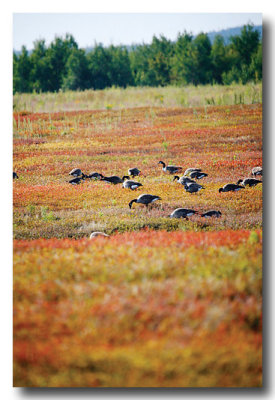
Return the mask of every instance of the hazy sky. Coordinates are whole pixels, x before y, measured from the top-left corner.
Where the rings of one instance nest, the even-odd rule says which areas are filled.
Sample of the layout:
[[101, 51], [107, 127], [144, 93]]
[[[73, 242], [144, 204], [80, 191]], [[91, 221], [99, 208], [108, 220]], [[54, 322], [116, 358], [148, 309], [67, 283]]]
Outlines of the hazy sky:
[[228, 28], [240, 26], [249, 22], [258, 25], [262, 23], [262, 14], [256, 13], [200, 13], [196, 14], [172, 13], [103, 13], [73, 13], [13, 13], [13, 48], [19, 50], [23, 44], [29, 49], [33, 49], [33, 42], [38, 39], [46, 39], [47, 46], [54, 39], [55, 35], [64, 36], [65, 33], [71, 33], [80, 47], [84, 47], [93, 46], [94, 42], [102, 43], [105, 45], [115, 44], [150, 43], [153, 36], [162, 34], [167, 38], [175, 40], [178, 33], [185, 30], [194, 34], [201, 32], [215, 31]]

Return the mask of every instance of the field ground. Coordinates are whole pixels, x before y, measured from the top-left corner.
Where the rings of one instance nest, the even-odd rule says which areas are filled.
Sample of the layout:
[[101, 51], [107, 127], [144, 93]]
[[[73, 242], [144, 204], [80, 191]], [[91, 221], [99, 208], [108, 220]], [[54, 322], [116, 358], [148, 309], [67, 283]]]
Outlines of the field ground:
[[14, 94], [14, 111], [46, 112], [73, 111], [97, 109], [123, 109], [143, 106], [144, 107], [199, 107], [211, 105], [229, 105], [262, 103], [262, 83], [255, 84], [251, 83], [246, 85], [234, 84], [228, 86], [216, 85], [210, 85], [177, 87], [173, 86], [154, 88], [150, 87], [110, 88], [102, 90], [70, 91], [55, 93]]
[[[261, 337], [262, 233], [262, 185], [232, 193], [217, 193], [220, 186], [249, 176], [252, 167], [262, 164], [262, 105], [256, 103], [197, 107], [143, 107], [65, 112], [66, 106], [57, 113], [31, 113], [26, 106], [14, 112], [14, 169], [20, 177], [13, 182], [14, 213], [14, 386], [24, 386], [167, 387], [254, 387], [262, 385]], [[98, 181], [85, 181], [77, 186], [68, 185], [69, 171], [77, 166], [87, 173], [97, 171], [107, 175], [126, 175], [128, 167], [138, 166], [144, 175], [137, 178], [143, 185], [142, 190], [130, 191]], [[165, 175], [158, 164], [159, 160], [187, 167], [200, 167], [209, 174], [201, 182], [206, 188], [197, 194], [189, 194], [169, 175]], [[168, 215], [177, 207], [187, 207], [202, 211], [217, 209], [223, 213], [220, 219], [204, 219], [197, 215], [187, 220], [169, 219]], [[131, 211], [127, 203], [142, 193], [157, 194], [163, 199], [148, 210], [136, 203]], [[91, 231], [100, 230], [110, 234], [110, 238], [88, 239]]]

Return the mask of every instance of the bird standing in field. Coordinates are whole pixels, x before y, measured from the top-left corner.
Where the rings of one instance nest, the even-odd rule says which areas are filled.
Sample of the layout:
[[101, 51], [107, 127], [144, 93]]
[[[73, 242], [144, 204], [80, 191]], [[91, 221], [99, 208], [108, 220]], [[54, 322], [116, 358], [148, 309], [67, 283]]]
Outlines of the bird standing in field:
[[133, 177], [136, 176], [140, 175], [141, 173], [141, 172], [138, 168], [134, 167], [135, 168], [129, 168], [128, 171], [128, 175]]
[[245, 189], [243, 188], [245, 187], [237, 184], [227, 184], [225, 185], [221, 188], [218, 189], [219, 193], [222, 192], [237, 191], [241, 189]]
[[116, 184], [123, 183], [123, 182], [125, 179], [129, 179], [129, 176], [124, 176], [121, 178], [117, 176], [113, 176], [107, 177], [104, 176], [100, 178], [100, 180], [108, 182], [112, 184]]
[[82, 176], [78, 177], [76, 177], [70, 180], [69, 183], [73, 185], [77, 185], [81, 183], [82, 180], [85, 180], [85, 176], [83, 173]]
[[196, 193], [202, 189], [206, 189], [204, 187], [196, 183], [187, 183], [189, 182], [185, 183], [184, 187], [185, 187], [186, 192], [191, 193]]
[[162, 164], [163, 165], [162, 170], [165, 172], [167, 172], [171, 174], [174, 174], [181, 171], [182, 169], [182, 167], [170, 165], [166, 166], [166, 165], [163, 161], [159, 161], [158, 164]]
[[82, 173], [81, 169], [77, 168], [75, 168], [68, 174], [76, 177], [78, 177], [82, 175]]
[[182, 176], [183, 177], [175, 176], [174, 175], [173, 181], [175, 181], [175, 180], [182, 185], [185, 185], [187, 183], [196, 183], [196, 182], [188, 177]]
[[148, 208], [148, 205], [158, 200], [162, 200], [161, 199], [159, 196], [148, 194], [142, 194], [136, 199], [131, 200], [129, 203], [129, 207], [131, 210], [133, 202], [134, 203], [138, 203], [143, 204]]
[[140, 183], [135, 181], [129, 180], [125, 180], [122, 185], [123, 188], [128, 188], [132, 190], [134, 190], [141, 186], [144, 186]]
[[85, 174], [85, 178], [87, 179], [91, 179], [98, 180], [102, 178], [104, 176], [100, 173], [94, 172], [88, 175]]
[[208, 175], [208, 174], [198, 171], [194, 171], [190, 173], [190, 178], [193, 179], [202, 179], [203, 177], [207, 177]]
[[260, 183], [262, 183], [262, 181], [260, 180], [258, 180], [254, 178], [247, 178], [243, 180], [241, 179], [239, 179], [237, 183], [238, 185], [240, 184], [244, 186], [254, 187], [255, 186]]
[[198, 213], [197, 211], [191, 209], [179, 208], [177, 209], [176, 209], [170, 214], [170, 218], [184, 218], [188, 219], [188, 217]]
[[253, 168], [252, 167], [251, 173], [254, 177], [257, 176], [262, 176], [262, 172], [263, 173], [262, 167], [258, 166]]
[[13, 179], [19, 179], [19, 178], [16, 172], [13, 172]]
[[201, 172], [201, 169], [199, 168], [187, 168], [184, 173], [184, 176], [188, 176], [189, 175], [193, 172]]

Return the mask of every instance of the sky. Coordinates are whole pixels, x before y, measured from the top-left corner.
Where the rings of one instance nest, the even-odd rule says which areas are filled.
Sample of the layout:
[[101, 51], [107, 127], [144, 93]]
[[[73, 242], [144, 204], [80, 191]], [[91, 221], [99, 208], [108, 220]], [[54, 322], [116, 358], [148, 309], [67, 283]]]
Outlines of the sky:
[[111, 44], [118, 45], [120, 44], [129, 45], [136, 43], [150, 43], [154, 34], [158, 36], [162, 33], [167, 39], [175, 40], [179, 32], [187, 31], [196, 34], [203, 32], [217, 31], [223, 29], [241, 26], [250, 22], [256, 25], [262, 24], [262, 14], [258, 13], [142, 13], [41, 13], [13, 13], [13, 49], [20, 50], [23, 44], [29, 50], [33, 48], [33, 42], [38, 39], [45, 39], [47, 46], [53, 40], [56, 35], [63, 36], [68, 32], [73, 35], [80, 48], [93, 46], [95, 42], [100, 43], [107, 46]]

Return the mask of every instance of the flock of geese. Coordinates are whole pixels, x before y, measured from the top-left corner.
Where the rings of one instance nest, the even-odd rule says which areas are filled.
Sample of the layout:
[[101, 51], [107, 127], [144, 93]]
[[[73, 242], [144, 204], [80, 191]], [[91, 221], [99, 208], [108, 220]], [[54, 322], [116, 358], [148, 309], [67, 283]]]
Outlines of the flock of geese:
[[[107, 182], [115, 185], [118, 184], [122, 184], [122, 187], [128, 189], [135, 190], [139, 187], [143, 186], [142, 183], [132, 180], [131, 178], [142, 175], [141, 171], [137, 168], [130, 168], [128, 171], [128, 175], [126, 175], [121, 178], [118, 176], [104, 176], [102, 173], [94, 172], [88, 175], [84, 174], [79, 168], [75, 168], [68, 174], [75, 177], [69, 181], [70, 184], [75, 185], [79, 184], [82, 180], [89, 179], [93, 179]], [[171, 165], [167, 165], [162, 160], [157, 163], [161, 165], [164, 172], [174, 176], [173, 181], [176, 181], [183, 186], [186, 192], [191, 193], [195, 193], [206, 188], [195, 181], [208, 176], [208, 174], [204, 172], [199, 168], [190, 168], [186, 169], [181, 177], [174, 174], [183, 172], [183, 167]], [[245, 188], [245, 186], [253, 187], [262, 182], [254, 177], [262, 176], [262, 167], [254, 167], [251, 172], [253, 178], [240, 179], [236, 184], [232, 183], [227, 184], [220, 188], [219, 187], [219, 192], [237, 191]], [[143, 204], [148, 208], [149, 205], [161, 199], [159, 196], [150, 194], [141, 194], [140, 196], [134, 199], [129, 202], [129, 208], [131, 209], [134, 203]], [[178, 208], [170, 214], [170, 218], [183, 218], [187, 219], [191, 216], [198, 213], [198, 211], [184, 208]], [[214, 217], [219, 218], [221, 215], [221, 211], [211, 210], [200, 214], [201, 217]]]
[[[82, 172], [80, 168], [75, 168], [68, 174], [74, 177], [68, 183], [76, 186], [86, 179], [90, 179], [104, 181], [114, 185], [121, 184], [123, 188], [128, 189], [135, 190], [139, 187], [143, 186], [142, 183], [129, 179], [142, 175], [141, 171], [137, 168], [130, 168], [128, 171], [128, 175], [126, 175], [121, 178], [118, 176], [104, 176], [103, 174], [96, 172], [87, 175]], [[161, 165], [164, 172], [174, 176], [173, 181], [176, 181], [183, 186], [186, 192], [191, 193], [195, 193], [206, 188], [195, 181], [208, 176], [208, 174], [203, 172], [200, 168], [190, 168], [186, 169], [181, 177], [174, 174], [179, 174], [183, 171], [182, 167], [171, 165], [166, 165], [162, 160], [157, 163]], [[253, 167], [251, 171], [252, 178], [239, 179], [237, 183], [228, 183], [217, 191], [222, 192], [237, 191], [243, 189], [247, 186], [253, 187], [263, 182], [255, 177], [262, 176], [262, 167]], [[218, 218], [222, 215], [220, 211], [212, 210], [199, 214], [199, 212], [195, 210], [184, 208], [177, 208], [170, 214], [169, 218], [183, 218], [187, 219], [196, 213], [202, 217], [209, 218], [213, 217]], [[131, 210], [133, 203], [143, 204], [148, 208], [149, 205], [161, 199], [159, 196], [150, 194], [142, 194], [129, 202], [129, 207]], [[102, 232], [93, 232], [90, 237], [91, 238], [99, 236], [109, 236]], [[16, 172], [13, 172], [13, 179], [17, 179], [19, 178]]]

